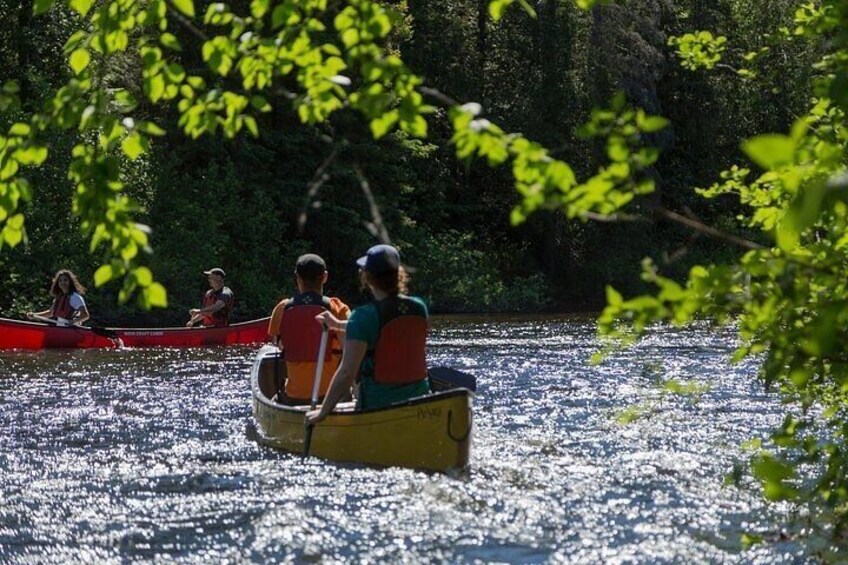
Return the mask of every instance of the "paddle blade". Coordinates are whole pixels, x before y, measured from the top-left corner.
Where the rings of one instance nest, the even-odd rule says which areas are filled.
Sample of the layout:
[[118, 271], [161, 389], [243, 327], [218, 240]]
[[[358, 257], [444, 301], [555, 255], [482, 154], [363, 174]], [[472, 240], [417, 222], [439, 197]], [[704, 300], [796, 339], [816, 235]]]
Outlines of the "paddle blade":
[[311, 444], [313, 431], [314, 429], [314, 425], [306, 424], [305, 434], [304, 449], [302, 456], [304, 458], [308, 457], [310, 453]]
[[438, 392], [458, 388], [465, 388], [476, 393], [476, 377], [470, 374], [448, 367], [432, 367], [428, 369], [431, 390]]

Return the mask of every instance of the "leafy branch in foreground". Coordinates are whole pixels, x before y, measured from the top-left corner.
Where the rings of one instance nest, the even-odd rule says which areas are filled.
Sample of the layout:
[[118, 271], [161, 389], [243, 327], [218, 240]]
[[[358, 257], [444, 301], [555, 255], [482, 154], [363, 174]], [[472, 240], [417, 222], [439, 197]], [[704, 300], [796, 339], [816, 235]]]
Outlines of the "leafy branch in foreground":
[[[848, 178], [845, 167], [848, 144], [848, 100], [842, 87], [848, 80], [848, 37], [844, 30], [848, 7], [844, 2], [826, 1], [817, 7], [807, 3], [796, 12], [794, 37], [827, 38], [827, 50], [817, 65], [818, 73], [807, 114], [798, 119], [788, 134], [763, 134], [744, 141], [741, 149], [763, 173], [752, 176], [750, 167], [735, 166], [722, 173], [720, 182], [698, 192], [706, 198], [735, 197], [748, 211], [742, 220], [772, 245], [744, 252], [734, 264], [693, 267], [683, 285], [660, 275], [651, 261], [644, 264], [643, 279], [657, 286], [657, 294], [625, 299], [612, 288], [607, 288], [607, 306], [599, 318], [599, 332], [609, 339], [633, 341], [656, 322], [686, 323], [705, 318], [719, 324], [737, 324], [741, 343], [734, 356], [737, 360], [752, 356], [762, 360], [761, 375], [768, 387], [778, 390], [785, 402], [799, 407], [798, 415], [790, 415], [771, 436], [771, 449], [759, 449], [751, 462], [751, 472], [761, 482], [765, 498], [807, 504], [811, 516], [825, 517], [820, 521], [812, 520], [824, 535], [843, 542], [848, 534], [848, 407], [848, 357], [843, 350], [848, 337]], [[697, 57], [705, 58], [700, 67], [715, 66], [720, 49], [707, 56], [682, 40], [676, 44], [683, 53], [684, 64], [692, 68]]]
[[[121, 303], [138, 291], [138, 302], [145, 308], [167, 304], [166, 290], [141, 263], [149, 249], [149, 229], [133, 220], [143, 209], [126, 194], [126, 165], [144, 158], [166, 130], [141, 116], [139, 94], [152, 104], [176, 104], [179, 128], [191, 139], [219, 132], [230, 139], [244, 130], [259, 136], [258, 117], [280, 106], [289, 106], [304, 124], [318, 125], [344, 109], [356, 110], [368, 120], [373, 137], [380, 138], [397, 129], [416, 137], [427, 136], [427, 115], [434, 109], [423, 101], [422, 82], [387, 45], [391, 31], [401, 17], [389, 7], [371, 0], [350, 0], [332, 6], [325, 0], [252, 0], [249, 14], [239, 14], [223, 3], [209, 4], [199, 25], [193, 0], [68, 0], [63, 3], [79, 20], [79, 30], [68, 38], [64, 50], [71, 76], [41, 111], [14, 125], [7, 136], [0, 137], [0, 181], [3, 187], [1, 204], [4, 241], [13, 246], [25, 239], [24, 215], [17, 213], [19, 202], [32, 198], [29, 184], [18, 172], [22, 166], [39, 166], [48, 156], [48, 142], [54, 130], [78, 131], [79, 141], [72, 151], [69, 177], [75, 186], [73, 209], [90, 241], [91, 252], [104, 249], [105, 262], [93, 276], [97, 286], [122, 278]], [[516, 223], [540, 207], [565, 206], [571, 217], [583, 213], [611, 214], [638, 195], [653, 190], [650, 179], [632, 180], [657, 157], [648, 149], [629, 150], [639, 133], [663, 127], [664, 120], [624, 111], [619, 101], [611, 114], [596, 115], [595, 125], [612, 133], [609, 150], [614, 163], [589, 180], [578, 184], [568, 164], [551, 158], [545, 148], [516, 134], [508, 134], [479, 116], [479, 106], [454, 104], [450, 113], [459, 158], [482, 157], [494, 166], [510, 159], [522, 202], [512, 214]], [[141, 93], [116, 80], [112, 68], [130, 60], [140, 68]], [[187, 70], [183, 34], [200, 43], [201, 68]], [[35, 0], [34, 11], [39, 15], [54, 7], [56, 0]], [[500, 16], [511, 2], [490, 2], [492, 16]], [[591, 8], [596, 2], [577, 2], [582, 8]]]

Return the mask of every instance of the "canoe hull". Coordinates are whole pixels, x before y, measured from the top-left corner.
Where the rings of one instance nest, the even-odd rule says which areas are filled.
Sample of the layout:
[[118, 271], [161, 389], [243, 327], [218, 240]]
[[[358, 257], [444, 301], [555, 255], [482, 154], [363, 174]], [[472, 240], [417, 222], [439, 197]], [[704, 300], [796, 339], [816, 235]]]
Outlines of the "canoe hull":
[[[310, 455], [329, 460], [344, 462], [355, 462], [378, 466], [396, 466], [445, 472], [465, 468], [469, 461], [473, 422], [471, 408], [473, 394], [464, 388], [420, 397], [399, 405], [381, 409], [355, 412], [349, 404], [335, 411], [314, 428], [310, 448]], [[257, 355], [251, 374], [254, 412], [260, 439], [264, 444], [298, 454], [303, 453], [305, 440], [304, 414], [307, 407], [291, 407], [278, 404], [271, 400], [276, 389], [274, 375], [276, 350], [272, 347], [264, 347]]]
[[[260, 343], [266, 340], [267, 334], [268, 318], [239, 323], [217, 328], [111, 328], [99, 331], [83, 327], [58, 327], [41, 323], [4, 319], [0, 318], [0, 349], [27, 349], [32, 350], [56, 348], [108, 348], [122, 345], [126, 347], [197, 347], [223, 345], [242, 345]], [[103, 333], [119, 338], [107, 337]]]

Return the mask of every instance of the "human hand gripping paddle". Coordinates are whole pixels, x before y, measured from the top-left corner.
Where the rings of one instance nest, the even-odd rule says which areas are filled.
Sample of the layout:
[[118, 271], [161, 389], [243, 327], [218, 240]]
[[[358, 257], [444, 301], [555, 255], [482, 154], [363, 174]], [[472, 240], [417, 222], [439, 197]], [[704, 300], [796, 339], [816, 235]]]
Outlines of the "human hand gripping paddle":
[[[316, 369], [313, 381], [313, 385], [311, 399], [311, 410], [315, 410], [317, 406], [318, 397], [324, 366], [324, 359], [328, 340], [329, 330], [327, 324], [322, 324], [322, 332], [316, 364]], [[303, 457], [309, 456], [314, 425], [306, 421], [304, 449]]]

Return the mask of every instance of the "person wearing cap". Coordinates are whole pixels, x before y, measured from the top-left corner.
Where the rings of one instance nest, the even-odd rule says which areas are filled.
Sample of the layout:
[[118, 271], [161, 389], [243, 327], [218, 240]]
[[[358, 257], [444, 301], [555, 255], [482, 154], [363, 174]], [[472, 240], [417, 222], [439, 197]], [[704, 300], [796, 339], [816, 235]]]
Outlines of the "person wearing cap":
[[424, 302], [419, 298], [406, 295], [409, 278], [401, 264], [398, 249], [389, 245], [376, 245], [356, 262], [360, 268], [360, 279], [373, 296], [374, 300], [354, 310], [347, 321], [337, 319], [327, 312], [320, 314], [317, 318], [331, 329], [347, 334], [341, 364], [335, 373], [321, 408], [307, 413], [307, 423], [311, 425], [323, 420], [345, 396], [349, 388], [358, 381], [357, 409], [376, 409], [429, 393], [425, 355], [425, 345], [428, 328], [428, 310]]
[[[272, 313], [268, 329], [269, 339], [280, 347], [286, 366], [284, 391], [278, 401], [287, 404], [310, 404], [322, 329], [315, 319], [316, 315], [325, 311], [332, 314], [336, 319], [347, 320], [351, 309], [339, 299], [324, 296], [324, 285], [329, 278], [324, 260], [318, 255], [310, 253], [298, 257], [295, 266], [296, 294], [278, 303]], [[319, 396], [323, 397], [329, 385], [330, 379], [340, 362], [342, 347], [335, 332], [331, 332], [323, 365]]]
[[216, 267], [204, 272], [211, 288], [204, 295], [201, 308], [189, 309], [190, 318], [185, 327], [191, 327], [200, 321], [203, 327], [213, 327], [228, 326], [229, 318], [234, 302], [234, 296], [231, 290], [224, 284], [226, 275], [223, 269]]

